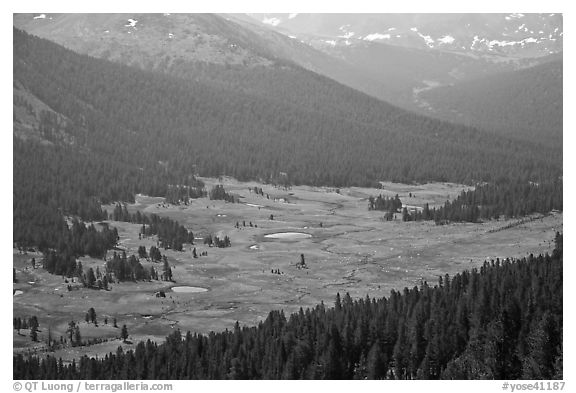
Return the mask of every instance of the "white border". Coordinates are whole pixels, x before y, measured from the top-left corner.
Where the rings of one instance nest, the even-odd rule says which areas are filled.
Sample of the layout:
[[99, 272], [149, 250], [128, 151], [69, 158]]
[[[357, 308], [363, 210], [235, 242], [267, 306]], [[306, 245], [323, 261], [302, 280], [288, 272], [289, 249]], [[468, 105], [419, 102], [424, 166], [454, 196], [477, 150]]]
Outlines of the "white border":
[[[569, 154], [574, 144], [574, 78], [570, 70], [574, 70], [573, 52], [574, 16], [569, 1], [549, 0], [544, 2], [480, 0], [474, 1], [391, 1], [381, 0], [377, 1], [358, 0], [338, 3], [325, 1], [295, 0], [276, 2], [261, 0], [212, 0], [200, 3], [192, 0], [175, 2], [131, 0], [124, 1], [100, 0], [87, 2], [75, 1], [53, 1], [28, 0], [20, 2], [3, 3], [0, 17], [2, 52], [7, 59], [1, 63], [4, 69], [2, 81], [2, 122], [5, 126], [2, 133], [2, 173], [12, 187], [12, 124], [11, 106], [12, 95], [11, 78], [7, 76], [12, 74], [12, 12], [112, 12], [116, 13], [143, 12], [217, 12], [222, 13], [257, 12], [293, 12], [358, 13], [362, 12], [379, 13], [438, 13], [442, 12], [459, 13], [509, 13], [513, 12], [534, 13], [562, 13], [564, 18], [564, 69], [569, 71], [564, 73], [564, 145]], [[335, 382], [261, 381], [257, 382], [198, 381], [194, 382], [175, 382], [175, 392], [184, 392], [193, 389], [197, 391], [223, 389], [252, 393], [256, 389], [273, 389], [277, 392], [291, 392], [295, 389], [328, 389], [332, 392], [348, 392], [361, 384], [364, 389], [379, 391], [433, 391], [437, 389], [448, 392], [491, 392], [502, 391], [502, 383], [497, 381], [413, 381], [409, 382], [393, 381], [353, 381]], [[13, 286], [9, 283], [12, 254], [12, 193], [4, 192], [1, 198], [6, 211], [11, 214], [2, 227], [4, 273], [2, 278], [5, 290], [2, 318], [2, 328], [12, 349], [11, 315], [12, 297], [8, 291]], [[574, 155], [564, 154], [564, 187], [565, 191], [564, 226], [566, 258], [565, 277], [570, 280], [574, 275], [574, 251], [572, 246], [574, 209], [566, 196], [574, 196]], [[570, 370], [574, 369], [574, 340], [570, 333], [574, 331], [574, 320], [570, 308], [574, 295], [566, 288], [564, 293], [567, 312], [564, 319], [564, 374], [567, 391], [572, 391]], [[3, 391], [12, 391], [12, 351], [5, 350], [0, 359]]]

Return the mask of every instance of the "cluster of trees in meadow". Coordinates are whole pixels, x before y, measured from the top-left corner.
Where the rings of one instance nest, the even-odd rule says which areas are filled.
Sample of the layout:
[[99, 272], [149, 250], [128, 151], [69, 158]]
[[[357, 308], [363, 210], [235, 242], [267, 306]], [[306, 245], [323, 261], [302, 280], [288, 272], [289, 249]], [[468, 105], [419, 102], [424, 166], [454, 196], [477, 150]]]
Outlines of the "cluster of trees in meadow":
[[392, 212], [398, 212], [402, 207], [402, 203], [397, 193], [394, 198], [390, 197], [390, 198], [379, 195], [375, 198], [371, 195], [368, 199], [368, 210], [382, 210]]
[[[107, 338], [92, 338], [83, 340], [80, 330], [80, 324], [73, 320], [69, 322], [64, 336], [56, 337], [51, 331], [49, 326], [44, 337], [49, 351], [53, 351], [70, 346], [74, 347], [86, 345], [92, 345], [104, 342], [110, 340]], [[39, 342], [38, 334], [40, 325], [37, 316], [34, 315], [28, 318], [16, 317], [13, 318], [13, 328], [17, 333], [22, 336], [21, 329], [29, 329], [29, 334], [32, 341]], [[91, 306], [86, 313], [84, 319], [87, 324], [92, 324], [96, 327], [99, 327], [96, 310]], [[124, 324], [120, 331], [119, 338], [125, 342], [129, 336], [127, 325]], [[110, 322], [115, 329], [120, 329], [117, 323], [117, 318], [114, 316]], [[109, 321], [109, 316], [103, 316], [102, 320], [104, 325], [108, 325]]]
[[21, 334], [19, 330], [26, 329], [30, 329], [30, 336], [33, 341], [37, 341], [38, 337], [37, 332], [38, 332], [39, 324], [37, 316], [36, 315], [27, 318], [17, 317], [13, 317], [13, 329], [17, 331], [18, 334]]
[[106, 271], [108, 275], [114, 274], [114, 277], [119, 281], [137, 281], [144, 280], [148, 281], [153, 279], [158, 281], [158, 274], [153, 265], [148, 269], [144, 268], [137, 257], [133, 254], [129, 258], [124, 251], [121, 255], [115, 252], [114, 252], [113, 256], [106, 261]]
[[217, 184], [219, 185], [216, 185], [210, 190], [208, 195], [211, 200], [224, 200], [224, 201], [233, 203], [237, 202], [237, 198], [233, 195], [227, 192], [221, 184]]
[[140, 234], [146, 236], [158, 235], [158, 239], [160, 243], [160, 247], [169, 248], [179, 251], [182, 251], [184, 243], [194, 244], [194, 234], [176, 221], [166, 217], [161, 217], [155, 214], [145, 214], [137, 210], [136, 213], [130, 214], [127, 209], [126, 204], [117, 203], [109, 218], [116, 221], [128, 222], [142, 224]]
[[[160, 255], [157, 259], [153, 249], [158, 250], [158, 249], [152, 246], [149, 254], [154, 256], [153, 261], [162, 261], [162, 271], [159, 276], [157, 269], [152, 265], [147, 269], [140, 263], [139, 258], [134, 255], [127, 257], [126, 253], [122, 251], [122, 254], [114, 253], [111, 259], [106, 261], [106, 271], [108, 275], [113, 274], [118, 281], [138, 281], [143, 280], [147, 281], [154, 280], [172, 281], [172, 271], [167, 258], [165, 255]], [[109, 279], [113, 279], [111, 275]]]
[[121, 254], [114, 252], [111, 258], [106, 259], [102, 272], [98, 266], [95, 271], [92, 267], [85, 270], [82, 264], [74, 255], [67, 253], [59, 253], [53, 250], [46, 252], [43, 259], [43, 266], [49, 273], [70, 278], [77, 277], [79, 282], [88, 288], [108, 290], [109, 283], [128, 281], [143, 281], [157, 280], [172, 281], [172, 271], [166, 255], [161, 255], [157, 248], [152, 246], [150, 250], [151, 260], [154, 262], [162, 262], [162, 270], [160, 274], [153, 265], [147, 268], [143, 266], [138, 257], [133, 254], [129, 258], [124, 250]]
[[502, 182], [479, 185], [473, 190], [462, 191], [460, 195], [453, 201], [446, 201], [444, 205], [438, 208], [430, 208], [427, 203], [422, 210], [410, 212], [405, 208], [402, 212], [403, 221], [433, 220], [437, 223], [456, 222], [477, 222], [481, 220], [496, 219], [501, 217], [510, 218], [522, 217], [530, 214], [537, 213], [545, 214], [553, 210], [563, 211], [563, 185], [561, 179], [541, 183], [519, 182]]
[[40, 325], [38, 322], [38, 317], [35, 315], [32, 316], [27, 318], [18, 317], [14, 317], [12, 320], [13, 329], [17, 331], [19, 334], [21, 329], [28, 329], [32, 330], [37, 329]]
[[13, 361], [13, 379], [273, 379], [562, 379], [563, 371], [562, 339], [563, 329], [563, 266], [562, 235], [557, 232], [553, 254], [530, 256], [524, 258], [486, 261], [483, 266], [454, 275], [440, 277], [437, 284], [433, 286], [424, 281], [419, 286], [391, 292], [389, 297], [379, 299], [366, 297], [354, 300], [349, 295], [337, 296], [333, 308], [322, 304], [287, 316], [281, 311], [271, 311], [266, 320], [253, 327], [241, 327], [238, 323], [230, 330], [208, 335], [174, 332], [161, 345], [150, 341], [138, 343], [135, 350], [124, 351], [120, 349], [97, 359], [84, 356], [76, 363], [65, 365], [52, 356], [43, 358], [15, 355]]
[[217, 236], [213, 236], [209, 234], [205, 236], [204, 240], [204, 244], [209, 246], [210, 247], [214, 246], [220, 248], [230, 247], [231, 243], [230, 239], [228, 235], [225, 235], [223, 239]]

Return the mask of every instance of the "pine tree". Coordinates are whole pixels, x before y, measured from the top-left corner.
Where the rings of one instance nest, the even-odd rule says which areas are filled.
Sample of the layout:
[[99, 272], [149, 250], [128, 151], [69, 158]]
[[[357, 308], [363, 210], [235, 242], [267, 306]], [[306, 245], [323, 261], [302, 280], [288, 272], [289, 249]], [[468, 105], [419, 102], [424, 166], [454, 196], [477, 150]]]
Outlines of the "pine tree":
[[122, 326], [120, 338], [121, 338], [125, 343], [129, 336], [127, 327], [125, 324]]
[[94, 286], [96, 282], [96, 277], [93, 269], [91, 268], [89, 268], [87, 273], [86, 276], [86, 283], [89, 288], [95, 287]]
[[164, 281], [172, 281], [172, 271], [170, 266], [166, 257], [164, 255], [163, 260], [164, 258], [163, 271], [163, 275]]
[[88, 311], [88, 313], [89, 321], [95, 324], [97, 324], [96, 315], [95, 309], [91, 307]]
[[82, 340], [80, 331], [79, 326], [76, 325], [74, 331], [74, 335], [73, 346], [75, 346], [82, 345]]
[[38, 330], [36, 326], [32, 326], [30, 330], [30, 336], [32, 340], [32, 341], [37, 342], [38, 340]]

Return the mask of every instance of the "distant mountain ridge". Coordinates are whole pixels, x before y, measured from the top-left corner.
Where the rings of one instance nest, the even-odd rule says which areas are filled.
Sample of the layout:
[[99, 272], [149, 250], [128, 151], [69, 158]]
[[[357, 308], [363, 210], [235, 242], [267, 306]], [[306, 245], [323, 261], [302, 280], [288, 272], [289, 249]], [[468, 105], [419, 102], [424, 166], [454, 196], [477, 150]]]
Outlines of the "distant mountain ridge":
[[376, 81], [371, 91], [357, 87], [370, 94], [405, 108], [442, 119], [483, 128], [497, 133], [538, 142], [562, 150], [562, 77], [563, 23], [562, 14], [516, 14], [262, 14], [236, 15], [240, 19], [251, 18], [270, 28], [306, 43], [351, 65], [359, 73]]
[[262, 45], [257, 36], [248, 30], [240, 28], [213, 14], [135, 14], [49, 14], [40, 19], [32, 14], [14, 14], [14, 25], [40, 37], [47, 38], [77, 52], [146, 69], [169, 69], [173, 64], [185, 61], [200, 61], [208, 63], [251, 66], [270, 65], [275, 57], [268, 47]]
[[[321, 40], [301, 38], [279, 33], [272, 25], [262, 23], [247, 15], [179, 14], [14, 14], [14, 25], [36, 35], [55, 41], [77, 52], [145, 69], [171, 73], [176, 69], [180, 77], [186, 76], [182, 71], [189, 63], [252, 67], [268, 67], [282, 63], [296, 64], [378, 98], [411, 110], [426, 112], [417, 96], [420, 90], [454, 83], [460, 80], [479, 77], [539, 63], [545, 58], [513, 59], [499, 55], [484, 57], [456, 51], [425, 49], [412, 45], [391, 45], [384, 40], [353, 40], [353, 45], [328, 45]], [[378, 18], [401, 18], [397, 15], [311, 15], [299, 14], [291, 18], [287, 15], [287, 24], [301, 21], [304, 26], [313, 31], [316, 20], [323, 21], [320, 27], [351, 18], [369, 25], [375, 21], [381, 23]], [[428, 21], [426, 26], [432, 25], [429, 16], [420, 16], [418, 20]]]
[[38, 19], [38, 14], [14, 14], [14, 25], [32, 34], [51, 40], [77, 52], [132, 66], [190, 78], [196, 78], [187, 67], [193, 64], [214, 64], [228, 66], [259, 67], [269, 67], [279, 64], [297, 64], [307, 69], [329, 77], [346, 85], [378, 97], [378, 91], [387, 91], [386, 85], [358, 72], [349, 64], [301, 42], [269, 29], [248, 18], [249, 22], [229, 19], [226, 15], [198, 14], [44, 14], [44, 18]]
[[562, 14], [525, 14], [521, 13], [503, 14], [483, 14], [479, 13], [459, 14], [415, 14], [248, 14], [253, 18], [278, 30], [305, 40], [330, 47], [356, 45], [359, 41], [383, 42], [397, 46], [458, 52], [479, 55], [499, 55], [519, 58], [544, 56], [562, 51], [563, 37]]

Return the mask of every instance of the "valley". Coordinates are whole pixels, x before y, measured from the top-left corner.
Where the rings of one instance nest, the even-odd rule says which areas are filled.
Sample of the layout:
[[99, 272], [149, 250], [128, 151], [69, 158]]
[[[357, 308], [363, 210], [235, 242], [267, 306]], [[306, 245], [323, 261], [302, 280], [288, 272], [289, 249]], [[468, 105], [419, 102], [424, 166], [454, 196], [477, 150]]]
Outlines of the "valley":
[[13, 192], [13, 379], [153, 380], [186, 379], [463, 379], [515, 380], [563, 379], [563, 14], [54, 14], [13, 14]]
[[[382, 220], [383, 212], [367, 210], [367, 197], [381, 195], [391, 197], [397, 195], [410, 206], [441, 206], [446, 199], [454, 199], [466, 186], [449, 183], [433, 183], [422, 185], [383, 183], [383, 189], [294, 186], [289, 189], [231, 179], [202, 178], [208, 188], [222, 183], [226, 190], [240, 197], [240, 204], [204, 198], [194, 199], [188, 206], [168, 204], [161, 198], [138, 195], [128, 209], [175, 219], [195, 233], [195, 246], [185, 244], [184, 251], [162, 250], [172, 268], [174, 282], [156, 281], [114, 283], [109, 291], [81, 288], [69, 291], [63, 277], [51, 275], [41, 268], [30, 269], [30, 258], [41, 261], [41, 254], [14, 252], [14, 264], [19, 282], [13, 286], [19, 293], [14, 295], [14, 316], [38, 316], [40, 322], [39, 343], [33, 343], [22, 329], [23, 337], [14, 331], [14, 353], [25, 353], [35, 347], [41, 354], [50, 330], [52, 338], [65, 337], [70, 320], [78, 322], [83, 340], [105, 339], [92, 345], [57, 349], [55, 355], [68, 362], [85, 354], [102, 356], [118, 347], [131, 348], [140, 341], [149, 339], [160, 342], [175, 329], [200, 333], [231, 330], [237, 320], [241, 326], [253, 326], [264, 320], [271, 310], [282, 310], [287, 315], [302, 308], [313, 307], [322, 302], [328, 306], [333, 304], [336, 293], [349, 293], [352, 298], [389, 296], [390, 290], [418, 286], [423, 279], [433, 286], [441, 276], [480, 267], [485, 260], [552, 252], [554, 232], [562, 229], [562, 213], [552, 213], [509, 229], [499, 230], [518, 220], [497, 220], [476, 224], [471, 223], [436, 225], [432, 222], [402, 222], [398, 213], [395, 221]], [[119, 230], [119, 252], [124, 249], [128, 255], [137, 254], [138, 246], [157, 246], [157, 236], [138, 240], [141, 225], [114, 221], [106, 221]], [[208, 247], [201, 240], [208, 234], [231, 237], [232, 246], [227, 248]], [[80, 257], [83, 266], [103, 269], [104, 261], [89, 257]], [[96, 310], [99, 327], [84, 322], [84, 315], [91, 306]], [[127, 325], [130, 336], [129, 344], [118, 339], [122, 324]], [[260, 187], [269, 198], [253, 193], [254, 186]], [[303, 253], [306, 268], [298, 268]], [[118, 319], [118, 328], [112, 328], [113, 317]], [[196, 247], [198, 258], [193, 258], [192, 247]], [[161, 290], [166, 294], [165, 298], [156, 296]], [[144, 266], [153, 264], [142, 259]], [[110, 212], [114, 206], [104, 206]]]

